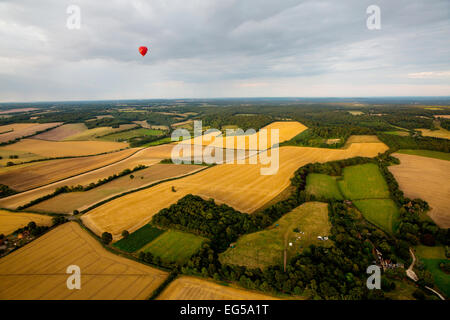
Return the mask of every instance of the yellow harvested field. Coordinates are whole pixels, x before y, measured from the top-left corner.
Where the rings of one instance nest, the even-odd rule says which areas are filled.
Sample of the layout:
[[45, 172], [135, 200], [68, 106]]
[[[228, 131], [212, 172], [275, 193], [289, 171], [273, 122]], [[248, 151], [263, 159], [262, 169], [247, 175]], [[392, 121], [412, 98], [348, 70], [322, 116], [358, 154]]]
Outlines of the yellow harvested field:
[[25, 226], [30, 222], [34, 221], [38, 226], [52, 226], [52, 217], [50, 216], [30, 213], [22, 212], [12, 212], [4, 210], [0, 210], [0, 234], [8, 235], [12, 233], [16, 230]]
[[[108, 154], [94, 156], [75, 158], [51, 160], [27, 164], [4, 168], [0, 169], [0, 179], [1, 183], [7, 185], [11, 188], [20, 191], [27, 190], [41, 186], [92, 170], [114, 163], [128, 157], [140, 149], [134, 148]], [[0, 200], [1, 202], [7, 198]]]
[[223, 286], [210, 281], [186, 276], [182, 276], [171, 282], [167, 288], [157, 297], [157, 300], [277, 300], [277, 298], [264, 294], [228, 286]]
[[436, 224], [442, 228], [450, 228], [450, 187], [448, 182], [450, 181], [450, 161], [405, 154], [395, 153], [394, 156], [400, 159], [400, 165], [390, 166], [389, 169], [395, 177], [399, 184], [401, 189], [410, 199], [419, 198], [427, 201], [431, 208], [428, 214]]
[[74, 123], [72, 124], [65, 124], [49, 131], [33, 136], [33, 139], [38, 139], [54, 141], [61, 141], [69, 137], [87, 130], [86, 124], [82, 123]]
[[381, 143], [377, 136], [373, 135], [351, 135], [347, 140], [346, 144], [349, 145], [353, 143]]
[[276, 143], [276, 141], [272, 134], [271, 130], [274, 129], [279, 130], [278, 135], [279, 133], [278, 142], [280, 143], [291, 139], [300, 133], [307, 129], [307, 127], [296, 121], [277, 121], [279, 122], [274, 122], [260, 129], [268, 131], [263, 135], [260, 131], [250, 135], [230, 136], [223, 137], [220, 132], [215, 132], [191, 139], [180, 142], [182, 144], [190, 144], [197, 145], [199, 144], [205, 146], [209, 145], [218, 148], [236, 149], [257, 150], [264, 150], [270, 147]]
[[[93, 238], [75, 222], [69, 222], [58, 227], [0, 260], [0, 300], [14, 300], [21, 299], [28, 300], [51, 299], [65, 300], [142, 299], [147, 299], [152, 293], [167, 277], [167, 273], [162, 271], [116, 255], [107, 251]], [[81, 273], [81, 289], [68, 290], [66, 282], [69, 276], [66, 271], [69, 265], [76, 265], [80, 267]]]
[[134, 178], [132, 180], [129, 175], [122, 177], [88, 191], [62, 194], [33, 206], [28, 209], [34, 212], [72, 213], [75, 210], [82, 211], [97, 203], [127, 191], [147, 186], [162, 180], [186, 175], [205, 168], [204, 166], [192, 165], [156, 164], [144, 169], [133, 173]]
[[19, 123], [1, 126], [0, 127], [0, 142], [7, 142], [14, 139], [32, 135], [32, 134], [63, 124], [60, 122], [56, 122], [54, 123]]
[[[326, 149], [307, 147], [283, 147], [270, 151], [275, 152], [279, 151], [279, 170], [273, 175], [261, 175], [261, 168], [266, 168], [270, 165], [256, 164], [249, 164], [250, 158], [246, 160], [246, 164], [221, 164], [187, 177], [173, 181], [165, 182], [151, 188], [130, 194], [108, 202], [86, 213], [82, 218], [86, 225], [97, 234], [107, 231], [111, 233], [115, 239], [119, 238], [122, 230], [134, 231], [150, 221], [153, 215], [174, 203], [187, 194], [191, 194], [214, 199], [219, 203], [224, 203], [242, 212], [252, 213], [275, 197], [290, 185], [290, 179], [298, 168], [308, 163], [315, 162], [324, 162], [360, 156], [373, 157], [387, 150], [387, 146], [382, 143], [355, 143], [344, 149]], [[172, 185], [176, 188], [176, 192], [172, 192]]]
[[439, 130], [420, 129], [418, 129], [422, 134], [424, 136], [435, 137], [437, 138], [450, 139], [450, 131], [447, 130], [442, 128], [437, 129]]
[[450, 115], [434, 115], [435, 118], [441, 118], [450, 119]]
[[50, 141], [34, 139], [23, 139], [20, 141], [13, 144], [1, 147], [1, 149], [13, 152], [18, 151], [24, 151], [39, 155], [43, 157], [55, 158], [56, 157], [71, 157], [92, 155], [124, 149], [128, 147], [127, 143], [103, 141]]
[[119, 128], [105, 127], [99, 127], [91, 129], [84, 130], [84, 131], [77, 134], [75, 134], [66, 138], [65, 140], [69, 141], [79, 141], [94, 140], [98, 138], [107, 134], [109, 134], [126, 130], [136, 127], [136, 124], [126, 124], [124, 125], [120, 125]]

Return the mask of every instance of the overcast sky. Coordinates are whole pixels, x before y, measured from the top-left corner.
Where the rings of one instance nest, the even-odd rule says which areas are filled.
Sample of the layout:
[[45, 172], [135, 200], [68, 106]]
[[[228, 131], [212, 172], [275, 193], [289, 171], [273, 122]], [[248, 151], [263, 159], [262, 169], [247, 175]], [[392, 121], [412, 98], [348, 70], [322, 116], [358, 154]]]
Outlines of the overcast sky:
[[[276, 0], [108, 0], [101, 1], [82, 0], [0, 0], [0, 102], [17, 101], [109, 99], [235, 97], [289, 97], [450, 95], [450, 0], [330, 0], [326, 1]], [[369, 30], [366, 25], [368, 5], [377, 4], [381, 10], [381, 30]], [[69, 5], [77, 5], [81, 10], [81, 29], [71, 30], [66, 27]], [[144, 58], [138, 52], [138, 46], [148, 46], [150, 51]]]

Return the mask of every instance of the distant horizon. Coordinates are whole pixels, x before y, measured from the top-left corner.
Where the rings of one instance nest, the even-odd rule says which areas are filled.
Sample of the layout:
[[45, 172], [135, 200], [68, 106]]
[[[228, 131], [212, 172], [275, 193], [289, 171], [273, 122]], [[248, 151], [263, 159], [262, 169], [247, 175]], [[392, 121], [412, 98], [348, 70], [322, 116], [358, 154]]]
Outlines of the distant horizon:
[[108, 99], [85, 99], [51, 100], [41, 100], [19, 101], [8, 101], [4, 102], [0, 101], [0, 106], [7, 104], [29, 104], [52, 103], [74, 103], [79, 102], [83, 103], [94, 102], [123, 102], [142, 101], [140, 102], [149, 101], [165, 101], [188, 100], [194, 101], [199, 100], [243, 100], [247, 99], [252, 100], [293, 100], [297, 99], [304, 100], [331, 100], [336, 99], [336, 100], [359, 99], [363, 100], [366, 99], [384, 99], [388, 100], [390, 99], [394, 100], [401, 99], [412, 100], [416, 99], [421, 100], [432, 99], [439, 99], [450, 100], [450, 95], [432, 95], [428, 96], [424, 95], [416, 96], [402, 96], [343, 96], [342, 97], [328, 96], [321, 97], [315, 96], [302, 97], [298, 96], [282, 96], [266, 97], [262, 96], [222, 97], [199, 97], [159, 98], [124, 98], [116, 99], [112, 98]]

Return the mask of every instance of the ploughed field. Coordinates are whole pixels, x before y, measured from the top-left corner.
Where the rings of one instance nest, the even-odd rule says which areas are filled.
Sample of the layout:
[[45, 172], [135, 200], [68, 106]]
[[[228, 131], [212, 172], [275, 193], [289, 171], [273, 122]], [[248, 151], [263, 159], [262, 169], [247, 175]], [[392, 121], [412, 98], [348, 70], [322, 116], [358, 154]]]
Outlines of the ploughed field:
[[427, 213], [436, 224], [442, 228], [450, 228], [450, 187], [449, 183], [450, 179], [450, 161], [406, 154], [395, 153], [394, 156], [400, 159], [400, 165], [390, 166], [389, 169], [395, 177], [399, 184], [400, 188], [406, 196], [412, 199], [419, 198], [427, 201], [432, 210]]
[[[150, 221], [153, 215], [174, 203], [187, 194], [191, 194], [214, 199], [219, 203], [224, 203], [242, 212], [252, 213], [275, 197], [290, 185], [290, 179], [295, 171], [301, 166], [311, 162], [325, 162], [358, 156], [373, 157], [387, 150], [387, 146], [382, 143], [354, 143], [343, 149], [327, 149], [304, 147], [284, 147], [272, 149], [268, 152], [279, 152], [279, 168], [268, 175], [261, 175], [261, 168], [268, 168], [270, 164], [249, 164], [252, 158], [246, 159], [246, 164], [223, 164], [212, 167], [191, 176], [173, 181], [165, 182], [151, 188], [130, 194], [108, 202], [88, 212], [82, 217], [83, 221], [91, 230], [100, 235], [106, 231], [111, 233], [115, 239], [119, 238], [122, 230], [134, 231]], [[261, 157], [260, 153], [253, 157]]]
[[24, 212], [13, 212], [5, 210], [0, 210], [0, 234], [8, 235], [12, 233], [18, 229], [27, 226], [31, 222], [35, 222], [39, 226], [52, 226], [52, 217], [47, 215], [43, 215]]
[[[25, 246], [0, 259], [0, 299], [4, 300], [29, 299], [60, 299], [64, 300], [83, 299], [147, 299], [152, 293], [166, 278], [168, 273], [116, 255], [105, 250], [100, 243], [93, 238], [74, 221], [61, 225]], [[81, 270], [81, 290], [68, 290], [66, 282], [69, 276], [66, 271], [69, 265], [78, 265]]]
[[224, 286], [214, 283], [214, 282], [186, 276], [182, 276], [171, 282], [157, 298], [159, 300], [273, 300], [277, 298], [270, 296], [255, 292], [228, 286]]

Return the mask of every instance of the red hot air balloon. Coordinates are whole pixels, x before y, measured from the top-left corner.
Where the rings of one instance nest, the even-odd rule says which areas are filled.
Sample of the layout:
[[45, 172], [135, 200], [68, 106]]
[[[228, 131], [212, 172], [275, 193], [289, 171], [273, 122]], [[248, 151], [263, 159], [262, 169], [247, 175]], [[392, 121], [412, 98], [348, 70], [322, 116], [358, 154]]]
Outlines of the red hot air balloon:
[[142, 47], [139, 47], [139, 51], [142, 56], [145, 56], [148, 50], [148, 48], [144, 46], [140, 46]]

